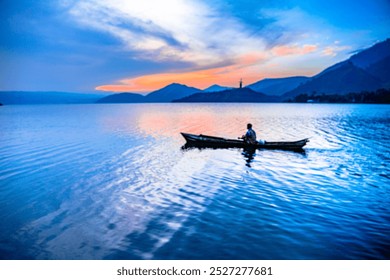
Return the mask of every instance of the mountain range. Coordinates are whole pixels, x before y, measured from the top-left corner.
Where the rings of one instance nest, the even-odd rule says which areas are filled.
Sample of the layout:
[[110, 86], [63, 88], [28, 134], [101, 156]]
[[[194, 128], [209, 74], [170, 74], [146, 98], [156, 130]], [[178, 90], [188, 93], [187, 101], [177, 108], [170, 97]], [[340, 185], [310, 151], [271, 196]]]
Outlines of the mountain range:
[[352, 56], [347, 60], [336, 64], [328, 68], [316, 75], [312, 77], [307, 81], [294, 89], [281, 96], [284, 100], [302, 94], [345, 94], [354, 92], [373, 91], [382, 88], [390, 88], [390, 38], [385, 41], [377, 44]]
[[98, 94], [76, 93], [64, 92], [46, 91], [42, 92], [38, 91], [0, 91], [0, 102], [4, 105], [12, 105], [35, 104], [83, 104], [94, 103], [107, 95], [105, 94]]
[[382, 88], [390, 90], [390, 38], [367, 49], [358, 52], [346, 60], [331, 66], [312, 77], [299, 76], [279, 78], [267, 78], [249, 85], [243, 89], [231, 88], [218, 85], [213, 85], [203, 90], [176, 83], [171, 84], [145, 95], [127, 92], [108, 95], [104, 94], [83, 94], [59, 92], [18, 92], [14, 91], [0, 92], [0, 102], [5, 105], [14, 104], [58, 104], [63, 103], [67, 104], [80, 103], [144, 103], [167, 102], [235, 102], [280, 102], [291, 100], [300, 95], [304, 94], [312, 96], [319, 95], [345, 95], [351, 93], [372, 92]]
[[[223, 87], [219, 85], [213, 85], [202, 91], [195, 88], [189, 88], [184, 85], [173, 84], [145, 96], [144, 102], [252, 102], [280, 102], [290, 100], [301, 94], [338, 94], [357, 93], [365, 91], [373, 91], [383, 88], [390, 88], [390, 39], [376, 44], [368, 49], [361, 51], [353, 55], [348, 59], [327, 68], [318, 74], [312, 77], [299, 76], [279, 78], [267, 78], [249, 85], [243, 89], [231, 88]], [[106, 101], [112, 98], [119, 98], [114, 96], [103, 99]], [[127, 100], [132, 103], [132, 97]]]
[[110, 95], [103, 98], [97, 101], [99, 103], [153, 103], [170, 102], [176, 99], [179, 99], [190, 95], [197, 92], [199, 92], [202, 90], [192, 87], [188, 87], [188, 86], [176, 83], [174, 83], [165, 87], [150, 93], [145, 96], [139, 94], [133, 93], [122, 93]]

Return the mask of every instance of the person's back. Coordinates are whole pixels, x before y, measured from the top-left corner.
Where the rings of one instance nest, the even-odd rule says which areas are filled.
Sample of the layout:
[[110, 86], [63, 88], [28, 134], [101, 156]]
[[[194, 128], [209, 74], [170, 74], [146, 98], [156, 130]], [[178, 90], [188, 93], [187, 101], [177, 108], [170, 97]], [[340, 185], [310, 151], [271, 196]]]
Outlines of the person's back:
[[244, 138], [248, 143], [255, 144], [256, 142], [256, 134], [254, 130], [252, 128], [252, 124], [248, 123], [247, 125], [247, 129], [248, 129], [246, 133]]

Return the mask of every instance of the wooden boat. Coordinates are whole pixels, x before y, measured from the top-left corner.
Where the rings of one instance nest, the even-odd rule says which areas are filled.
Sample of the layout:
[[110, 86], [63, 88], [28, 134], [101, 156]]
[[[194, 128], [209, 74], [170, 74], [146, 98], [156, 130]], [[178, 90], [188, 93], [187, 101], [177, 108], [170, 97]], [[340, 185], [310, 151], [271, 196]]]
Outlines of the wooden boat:
[[181, 133], [186, 140], [186, 145], [192, 147], [199, 147], [222, 148], [242, 148], [265, 149], [274, 149], [291, 150], [300, 151], [306, 144], [310, 140], [307, 138], [296, 141], [286, 141], [272, 142], [266, 141], [263, 143], [250, 144], [241, 139], [228, 139], [220, 137], [210, 136], [199, 134], [201, 135], [197, 135], [186, 133]]

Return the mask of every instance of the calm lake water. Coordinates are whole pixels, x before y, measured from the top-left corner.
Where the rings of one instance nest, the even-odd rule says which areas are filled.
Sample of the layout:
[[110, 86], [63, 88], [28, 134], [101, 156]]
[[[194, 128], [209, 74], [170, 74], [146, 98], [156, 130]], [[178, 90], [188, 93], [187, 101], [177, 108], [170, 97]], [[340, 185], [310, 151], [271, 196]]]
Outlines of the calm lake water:
[[[5, 259], [390, 259], [390, 106], [382, 105], [268, 104], [129, 104], [111, 105], [4, 106], [0, 108], [0, 258]], [[253, 155], [245, 153], [242, 149], [180, 149], [185, 142], [179, 132], [199, 133], [236, 138], [244, 133], [247, 122], [252, 122], [259, 138], [270, 140], [294, 140], [311, 137], [304, 153], [273, 150], [259, 150]]]

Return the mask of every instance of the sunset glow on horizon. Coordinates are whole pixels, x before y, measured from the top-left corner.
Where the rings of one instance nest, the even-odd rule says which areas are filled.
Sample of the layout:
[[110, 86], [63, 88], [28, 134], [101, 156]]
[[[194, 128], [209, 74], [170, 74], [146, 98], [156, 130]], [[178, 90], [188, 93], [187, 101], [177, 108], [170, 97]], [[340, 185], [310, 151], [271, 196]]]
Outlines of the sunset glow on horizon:
[[[254, 52], [245, 54], [238, 58], [235, 64], [227, 66], [189, 72], [173, 73], [163, 73], [147, 75], [128, 79], [124, 79], [114, 84], [96, 86], [96, 90], [112, 92], [120, 92], [127, 91], [141, 93], [147, 93], [158, 89], [173, 83], [178, 83], [197, 88], [204, 89], [214, 84], [229, 87], [237, 87], [239, 79], [244, 79], [244, 83], [247, 85], [264, 78], [274, 78], [297, 75], [296, 69], [284, 69], [283, 73], [274, 65], [266, 62], [290, 55], [290, 59], [315, 52], [317, 49], [317, 45], [291, 46], [277, 46], [266, 52]], [[304, 71], [303, 68], [299, 74], [308, 76], [316, 74], [315, 72]]]

